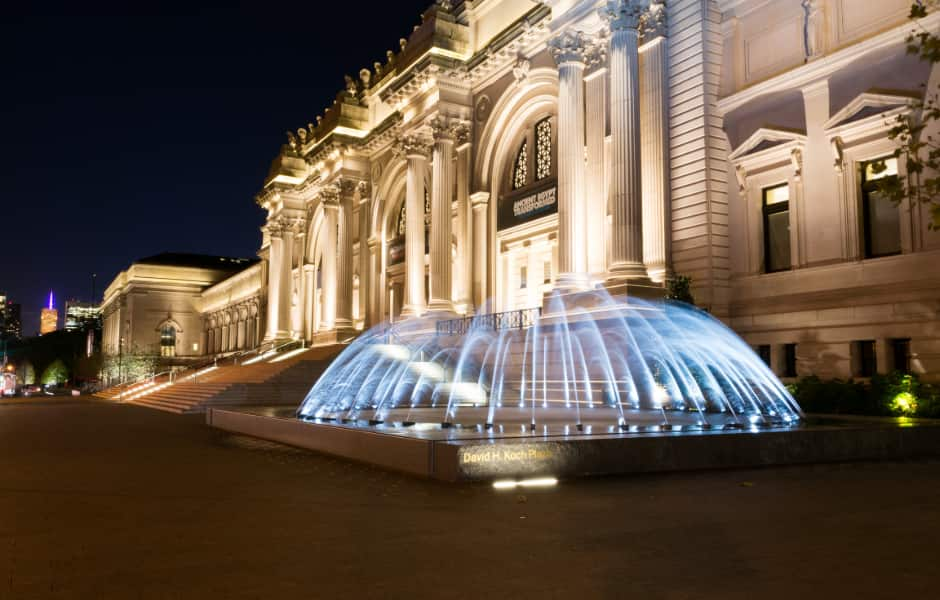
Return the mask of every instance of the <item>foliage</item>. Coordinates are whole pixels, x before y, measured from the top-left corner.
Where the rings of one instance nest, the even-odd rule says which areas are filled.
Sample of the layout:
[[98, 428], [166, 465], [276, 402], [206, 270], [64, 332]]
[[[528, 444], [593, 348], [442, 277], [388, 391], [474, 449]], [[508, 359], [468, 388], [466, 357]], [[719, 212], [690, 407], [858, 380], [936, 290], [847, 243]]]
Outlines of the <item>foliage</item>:
[[691, 290], [692, 278], [688, 276], [676, 275], [668, 279], [667, 286], [667, 290], [666, 299], [675, 300], [694, 305], [695, 303]]
[[102, 381], [114, 383], [139, 380], [156, 372], [159, 360], [158, 356], [136, 350], [120, 355], [110, 355], [103, 358], [100, 377]]
[[41, 383], [44, 385], [55, 385], [64, 383], [68, 380], [69, 370], [61, 359], [57, 359], [50, 363], [43, 372], [41, 378]]
[[[896, 116], [888, 137], [899, 145], [893, 154], [905, 165], [906, 174], [902, 177], [886, 177], [876, 180], [875, 185], [880, 192], [897, 204], [908, 198], [911, 204], [920, 203], [929, 205], [932, 217], [930, 227], [934, 229], [940, 229], [940, 141], [930, 132], [937, 129], [935, 124], [940, 123], [940, 97], [931, 90], [924, 99], [913, 102], [911, 113]], [[933, 9], [940, 5], [940, 0], [919, 0], [912, 5], [909, 17], [916, 24], [916, 29], [907, 37], [907, 52], [933, 64], [940, 62], [940, 35], [928, 31], [918, 20], [927, 16], [928, 9]], [[876, 172], [885, 170], [882, 164], [873, 166]]]
[[914, 416], [930, 418], [940, 418], [940, 389], [920, 382], [916, 375], [894, 372], [888, 375], [872, 377], [869, 382], [834, 380], [822, 380], [814, 376], [804, 378], [787, 387], [805, 412], [824, 414], [847, 414], [873, 416]]

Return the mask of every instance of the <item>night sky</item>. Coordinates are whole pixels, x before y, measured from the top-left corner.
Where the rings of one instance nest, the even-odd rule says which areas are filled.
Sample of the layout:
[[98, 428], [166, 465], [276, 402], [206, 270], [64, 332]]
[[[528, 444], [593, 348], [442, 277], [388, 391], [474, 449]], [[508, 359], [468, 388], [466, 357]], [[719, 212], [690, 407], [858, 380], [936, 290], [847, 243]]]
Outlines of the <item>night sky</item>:
[[199, 1], [174, 3], [74, 3], [57, 8], [49, 2], [33, 7], [5, 8], [0, 21], [0, 62], [2, 66], [0, 156], [0, 291], [22, 304], [24, 336], [38, 331], [39, 312], [50, 290], [54, 290], [61, 318], [66, 298], [89, 299], [92, 273], [97, 273], [97, 294], [134, 259], [166, 251], [253, 257], [259, 246], [263, 211], [253, 203], [271, 162], [286, 139], [284, 133], [316, 120], [343, 86], [343, 77], [379, 60], [413, 29], [431, 0], [395, 0], [391, 2], [216, 3]]

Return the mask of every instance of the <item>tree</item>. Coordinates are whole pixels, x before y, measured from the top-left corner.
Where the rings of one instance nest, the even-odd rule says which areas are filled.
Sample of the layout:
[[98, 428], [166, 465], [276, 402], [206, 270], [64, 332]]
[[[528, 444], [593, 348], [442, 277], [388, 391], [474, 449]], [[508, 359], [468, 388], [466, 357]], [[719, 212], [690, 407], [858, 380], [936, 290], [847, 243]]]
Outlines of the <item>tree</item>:
[[42, 385], [55, 385], [66, 382], [68, 378], [68, 370], [67, 368], [61, 359], [56, 359], [44, 370], [41, 379]]
[[34, 385], [36, 380], [35, 370], [32, 363], [27, 360], [20, 363], [17, 368], [16, 371], [17, 376], [23, 385]]
[[[931, 216], [930, 229], [940, 230], [940, 139], [936, 139], [933, 133], [940, 124], [940, 99], [935, 90], [928, 90], [923, 99], [914, 102], [910, 113], [896, 116], [888, 137], [899, 145], [893, 155], [905, 164], [906, 174], [902, 177], [885, 177], [877, 180], [876, 184], [879, 191], [894, 202], [899, 203], [906, 199], [913, 205], [920, 203], [929, 205]], [[909, 17], [915, 24], [915, 30], [907, 37], [907, 52], [935, 65], [940, 61], [940, 35], [927, 30], [920, 21], [932, 10], [940, 6], [940, 0], [919, 0], [911, 6]], [[872, 166], [875, 172], [884, 171], [884, 163]]]
[[668, 279], [667, 286], [667, 292], [666, 297], [667, 299], [679, 301], [694, 305], [695, 301], [691, 291], [692, 278], [688, 276], [677, 275]]

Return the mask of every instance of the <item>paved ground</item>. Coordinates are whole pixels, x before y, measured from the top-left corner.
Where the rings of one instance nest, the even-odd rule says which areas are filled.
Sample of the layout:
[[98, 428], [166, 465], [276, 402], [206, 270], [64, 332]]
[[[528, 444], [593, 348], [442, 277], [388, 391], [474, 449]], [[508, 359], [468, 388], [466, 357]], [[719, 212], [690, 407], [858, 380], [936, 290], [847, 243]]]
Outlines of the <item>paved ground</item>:
[[450, 485], [424, 481], [207, 429], [198, 418], [175, 416], [133, 407], [66, 399], [0, 405], [0, 599], [39, 598], [149, 599], [154, 598], [480, 598], [559, 597], [598, 598], [937, 598], [940, 527], [940, 461], [842, 465], [568, 481], [549, 491], [505, 494], [484, 485]]

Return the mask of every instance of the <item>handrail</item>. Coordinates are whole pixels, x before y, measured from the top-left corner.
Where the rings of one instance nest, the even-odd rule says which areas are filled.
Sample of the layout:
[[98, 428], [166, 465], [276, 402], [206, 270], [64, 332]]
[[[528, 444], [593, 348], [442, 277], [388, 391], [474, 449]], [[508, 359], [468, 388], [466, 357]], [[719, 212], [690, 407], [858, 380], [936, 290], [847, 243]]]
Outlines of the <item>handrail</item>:
[[440, 336], [447, 335], [451, 336], [465, 334], [472, 329], [479, 328], [488, 328], [496, 331], [514, 329], [526, 329], [534, 325], [541, 315], [542, 311], [541, 307], [521, 309], [496, 313], [489, 313], [448, 320], [441, 320], [436, 323], [436, 334]]

